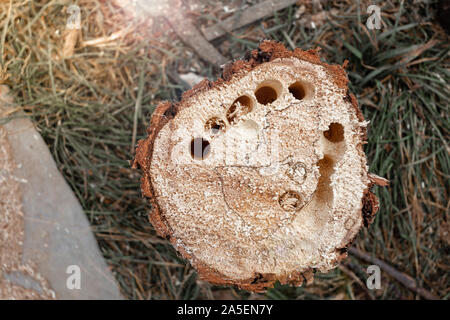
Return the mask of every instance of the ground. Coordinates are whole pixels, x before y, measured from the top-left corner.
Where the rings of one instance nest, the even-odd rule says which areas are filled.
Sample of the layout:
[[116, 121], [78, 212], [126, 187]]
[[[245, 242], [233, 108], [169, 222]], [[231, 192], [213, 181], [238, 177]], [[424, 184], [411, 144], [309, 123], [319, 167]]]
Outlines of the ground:
[[[264, 294], [256, 295], [230, 288], [215, 287], [198, 280], [194, 269], [181, 258], [166, 240], [158, 237], [147, 218], [149, 204], [140, 194], [139, 173], [130, 167], [136, 139], [144, 137], [150, 115], [160, 100], [177, 100], [188, 86], [179, 75], [192, 72], [212, 80], [220, 76], [220, 67], [202, 60], [172, 32], [165, 18], [136, 16], [109, 1], [80, 0], [74, 2], [81, 8], [81, 31], [66, 30], [70, 1], [0, 1], [0, 83], [10, 86], [18, 106], [32, 118], [49, 147], [61, 171], [82, 204], [104, 256], [114, 273], [124, 295], [130, 299], [268, 298], [273, 299], [414, 299], [420, 297], [383, 272], [380, 290], [369, 290], [365, 287], [367, 262], [352, 255], [338, 268], [328, 274], [316, 274], [314, 283], [297, 288], [278, 285]], [[227, 60], [241, 57], [265, 38], [281, 41], [290, 48], [321, 48], [321, 58], [330, 63], [342, 64], [347, 59], [351, 92], [355, 94], [366, 119], [371, 120], [366, 149], [371, 171], [390, 180], [390, 187], [374, 189], [380, 200], [380, 209], [372, 226], [362, 231], [353, 246], [387, 263], [398, 271], [414, 278], [419, 285], [441, 299], [447, 299], [450, 293], [449, 278], [449, 130], [450, 74], [449, 37], [436, 21], [437, 1], [359, 1], [298, 1], [298, 5], [289, 6], [270, 17], [211, 41]], [[183, 4], [183, 14], [201, 29], [258, 1], [222, 1], [194, 0]], [[381, 9], [381, 30], [367, 30], [367, 6], [376, 3]], [[0, 124], [16, 114], [1, 114]]]

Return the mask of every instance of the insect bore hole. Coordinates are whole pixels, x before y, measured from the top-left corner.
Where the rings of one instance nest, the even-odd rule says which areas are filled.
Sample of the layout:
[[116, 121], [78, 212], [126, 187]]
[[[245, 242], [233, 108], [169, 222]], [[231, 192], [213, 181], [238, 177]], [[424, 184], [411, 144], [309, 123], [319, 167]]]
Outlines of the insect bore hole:
[[293, 95], [295, 99], [299, 100], [303, 100], [304, 99], [306, 95], [306, 91], [304, 86], [301, 82], [297, 81], [289, 86], [289, 92]]
[[260, 104], [267, 105], [277, 100], [280, 93], [281, 93], [282, 87], [281, 83], [279, 81], [273, 80], [268, 80], [263, 82], [263, 83], [259, 85], [255, 92], [255, 96], [257, 100]]
[[210, 143], [208, 140], [201, 138], [193, 138], [191, 142], [190, 147], [191, 155], [193, 159], [199, 160], [203, 160], [209, 155], [211, 148]]
[[344, 140], [344, 128], [342, 124], [338, 123], [331, 123], [328, 130], [323, 133], [326, 139], [327, 139], [331, 142], [335, 143], [340, 142]]
[[239, 97], [232, 103], [232, 104], [228, 110], [226, 116], [229, 123], [232, 124], [237, 123], [241, 117], [247, 114], [253, 110], [253, 100], [248, 96], [244, 95]]
[[212, 135], [216, 135], [220, 133], [221, 132], [225, 131], [226, 126], [225, 121], [217, 117], [213, 117], [209, 119], [208, 119], [205, 124], [205, 130], [210, 132]]

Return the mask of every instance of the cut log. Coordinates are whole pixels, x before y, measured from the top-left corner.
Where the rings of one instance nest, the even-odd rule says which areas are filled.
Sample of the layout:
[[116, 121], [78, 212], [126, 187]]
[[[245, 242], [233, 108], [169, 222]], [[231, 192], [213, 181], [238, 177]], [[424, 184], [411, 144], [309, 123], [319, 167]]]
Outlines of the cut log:
[[371, 186], [384, 179], [370, 177], [363, 147], [366, 137], [366, 123], [353, 95], [349, 94], [346, 73], [342, 67], [321, 62], [316, 51], [288, 50], [281, 44], [266, 40], [244, 58], [224, 67], [223, 78], [213, 83], [205, 80], [184, 94], [180, 103], [163, 102], [159, 105], [152, 116], [147, 138], [139, 141], [133, 166], [142, 168], [142, 193], [151, 200], [153, 209], [150, 215], [150, 220], [160, 235], [169, 239], [173, 245], [198, 271], [201, 278], [214, 284], [233, 285], [252, 291], [263, 291], [277, 282], [299, 285], [305, 280], [311, 281], [316, 270], [323, 272], [333, 269], [347, 254], [347, 248], [363, 226], [371, 222], [378, 207], [377, 198], [370, 191]]

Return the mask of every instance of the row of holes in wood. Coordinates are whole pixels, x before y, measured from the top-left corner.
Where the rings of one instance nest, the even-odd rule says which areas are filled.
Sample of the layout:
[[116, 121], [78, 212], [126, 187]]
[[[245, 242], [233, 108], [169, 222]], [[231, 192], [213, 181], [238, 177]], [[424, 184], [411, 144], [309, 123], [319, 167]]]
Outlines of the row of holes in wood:
[[[276, 80], [267, 80], [258, 86], [255, 92], [255, 97], [260, 104], [267, 105], [273, 103], [278, 99], [282, 86], [280, 82]], [[239, 97], [235, 100], [227, 111], [226, 118], [229, 124], [235, 124], [243, 116], [249, 113], [253, 110], [253, 101], [251, 97], [244, 95]], [[204, 160], [209, 154], [211, 150], [210, 143], [207, 139], [200, 137], [192, 139], [190, 149], [192, 158], [198, 160]], [[302, 100], [306, 98], [310, 98], [313, 94], [313, 89], [307, 84], [301, 81], [297, 81], [289, 86], [289, 91], [296, 100]], [[212, 117], [205, 122], [205, 130], [214, 135], [225, 131], [227, 125], [225, 121], [218, 117]], [[325, 137], [332, 142], [339, 142], [343, 140], [343, 128], [341, 124], [336, 123], [332, 123], [327, 131], [324, 132]]]

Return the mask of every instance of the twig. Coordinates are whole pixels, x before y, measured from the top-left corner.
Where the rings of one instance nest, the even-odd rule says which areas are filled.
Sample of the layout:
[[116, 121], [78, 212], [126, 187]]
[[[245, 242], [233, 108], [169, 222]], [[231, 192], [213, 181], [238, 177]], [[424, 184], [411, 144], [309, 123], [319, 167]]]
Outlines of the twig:
[[298, 0], [268, 0], [245, 9], [245, 10], [236, 13], [230, 17], [212, 26], [205, 29], [203, 33], [206, 39], [210, 41], [222, 36], [227, 33], [268, 16], [272, 14], [276, 11], [280, 10], [291, 5], [295, 4]]
[[375, 298], [374, 296], [368, 289], [357, 275], [346, 266], [342, 264], [339, 267], [339, 269], [350, 277], [364, 290], [371, 300], [375, 300]]
[[12, 6], [12, 0], [10, 0], [10, 4], [6, 20], [4, 28], [2, 34], [0, 44], [0, 64], [3, 68], [4, 60], [3, 62], [4, 49], [5, 41], [7, 33], [8, 27], [9, 22], [10, 22]]
[[179, 37], [184, 42], [197, 52], [197, 54], [204, 60], [209, 62], [214, 65], [222, 65], [226, 63], [227, 59], [221, 55], [217, 49], [204, 38], [200, 31], [196, 29], [192, 23], [179, 12], [176, 11], [171, 15], [166, 16], [172, 28]]
[[144, 80], [145, 68], [143, 67], [139, 77], [139, 89], [138, 94], [135, 105], [135, 109], [133, 121], [132, 141], [131, 144], [131, 152], [133, 155], [135, 151], [135, 147], [137, 136], [137, 128], [138, 116], [141, 108], [142, 100], [144, 85]]
[[383, 261], [357, 249], [358, 248], [351, 247], [349, 249], [349, 253], [361, 259], [373, 264], [377, 265], [392, 277], [401, 283], [406, 287], [412, 291], [418, 294], [424, 298], [430, 300], [436, 300], [440, 299], [425, 289], [418, 287], [416, 281], [410, 276], [404, 273], [397, 270]]
[[162, 16], [166, 18], [174, 32], [176, 33], [183, 42], [189, 46], [204, 60], [214, 65], [224, 65], [228, 60], [223, 56], [220, 53], [208, 40], [204, 38], [202, 34], [191, 22], [188, 18], [183, 15], [181, 2], [177, 0], [170, 0], [164, 4], [156, 3], [148, 3], [144, 1], [138, 2], [138, 8], [150, 16]]
[[51, 85], [53, 94], [56, 98], [57, 96], [57, 95], [54, 78], [53, 71], [52, 63], [51, 44], [52, 43], [48, 42], [48, 51], [47, 49], [48, 55], [48, 68], [50, 80]]
[[96, 38], [91, 40], [84, 41], [81, 45], [81, 47], [96, 46], [102, 46], [120, 38], [121, 37], [125, 35], [126, 31], [128, 31], [127, 29], [123, 29], [116, 32], [115, 32], [108, 36]]

